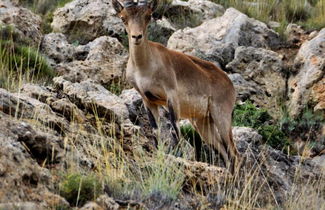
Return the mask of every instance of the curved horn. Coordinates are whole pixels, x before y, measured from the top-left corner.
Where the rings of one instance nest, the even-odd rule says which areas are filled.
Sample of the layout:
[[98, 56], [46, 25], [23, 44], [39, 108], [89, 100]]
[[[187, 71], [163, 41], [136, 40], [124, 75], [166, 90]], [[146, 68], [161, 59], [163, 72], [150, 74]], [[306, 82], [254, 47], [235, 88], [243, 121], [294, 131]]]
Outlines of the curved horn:
[[127, 8], [135, 6], [135, 2], [134, 4], [133, 0], [127, 0], [123, 2], [124, 8]]
[[147, 1], [148, 0], [139, 0], [138, 2], [138, 6], [146, 6], [148, 4]]

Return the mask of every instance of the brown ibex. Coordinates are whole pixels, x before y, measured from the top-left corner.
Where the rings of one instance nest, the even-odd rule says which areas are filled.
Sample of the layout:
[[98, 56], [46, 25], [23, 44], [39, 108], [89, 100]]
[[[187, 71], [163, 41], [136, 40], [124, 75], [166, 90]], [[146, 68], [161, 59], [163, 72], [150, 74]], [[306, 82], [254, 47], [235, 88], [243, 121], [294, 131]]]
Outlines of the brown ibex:
[[159, 118], [158, 106], [163, 106], [168, 109], [172, 126], [175, 130], [179, 138], [179, 130], [177, 123], [179, 119], [189, 119], [204, 141], [210, 145], [220, 153], [228, 169], [237, 160], [238, 153], [233, 141], [232, 134], [232, 113], [236, 98], [234, 87], [227, 74], [210, 62], [169, 49], [160, 44], [147, 40], [147, 26], [151, 19], [153, 11], [156, 9], [158, 0], [152, 0], [151, 4], [144, 0], [140, 0], [136, 2], [128, 0], [122, 3], [118, 0], [112, 0], [113, 5], [118, 15], [122, 20], [128, 33], [129, 47], [129, 58], [126, 73], [126, 77], [128, 81], [141, 95], [147, 110], [150, 123], [153, 128], [157, 128], [157, 122]]

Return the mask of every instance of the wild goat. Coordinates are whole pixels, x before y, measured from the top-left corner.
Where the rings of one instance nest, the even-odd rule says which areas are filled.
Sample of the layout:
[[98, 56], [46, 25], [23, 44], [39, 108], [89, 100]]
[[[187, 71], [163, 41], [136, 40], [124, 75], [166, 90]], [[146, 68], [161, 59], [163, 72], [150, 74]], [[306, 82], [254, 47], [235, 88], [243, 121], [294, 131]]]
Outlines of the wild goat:
[[144, 0], [140, 0], [137, 2], [127, 0], [122, 3], [117, 0], [112, 0], [113, 5], [118, 15], [122, 20], [128, 34], [130, 56], [127, 64], [126, 77], [128, 81], [141, 95], [146, 108], [151, 126], [156, 130], [159, 117], [158, 107], [163, 106], [168, 109], [172, 126], [175, 130], [179, 138], [179, 129], [177, 123], [179, 119], [189, 119], [204, 141], [218, 151], [221, 155], [227, 167], [233, 166], [238, 156], [238, 153], [232, 138], [232, 113], [236, 97], [234, 87], [227, 74], [210, 62], [169, 49], [160, 44], [147, 40], [147, 26], [151, 19], [153, 11], [157, 8], [158, 0], [152, 0], [151, 4]]

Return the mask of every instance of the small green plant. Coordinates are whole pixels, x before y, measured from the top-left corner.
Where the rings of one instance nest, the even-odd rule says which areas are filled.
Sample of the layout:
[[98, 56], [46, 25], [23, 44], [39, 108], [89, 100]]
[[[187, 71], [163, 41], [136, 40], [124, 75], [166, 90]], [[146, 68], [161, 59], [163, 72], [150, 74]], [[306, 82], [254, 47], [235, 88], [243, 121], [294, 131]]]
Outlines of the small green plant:
[[64, 197], [72, 206], [80, 206], [84, 205], [87, 201], [90, 201], [96, 199], [100, 194], [103, 191], [102, 186], [97, 176], [91, 174], [89, 175], [83, 175], [79, 173], [71, 173], [73, 174], [69, 174], [65, 175], [63, 179], [59, 185], [60, 195]]
[[116, 95], [120, 95], [122, 93], [123, 87], [123, 83], [122, 81], [118, 81], [118, 82], [113, 81], [110, 85], [107, 86], [107, 89], [112, 93]]
[[46, 82], [50, 81], [55, 75], [54, 71], [48, 64], [45, 58], [40, 54], [38, 50], [28, 46], [28, 40], [21, 38], [14, 30], [11, 26], [0, 26], [0, 87], [10, 89], [17, 89], [19, 85], [23, 82], [29, 82], [33, 81]]

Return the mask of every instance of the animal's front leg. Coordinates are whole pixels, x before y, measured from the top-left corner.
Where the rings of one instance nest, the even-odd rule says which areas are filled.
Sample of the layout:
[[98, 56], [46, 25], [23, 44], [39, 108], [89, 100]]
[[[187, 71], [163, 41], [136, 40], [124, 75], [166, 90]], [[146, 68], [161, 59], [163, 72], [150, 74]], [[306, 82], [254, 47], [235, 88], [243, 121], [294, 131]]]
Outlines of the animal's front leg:
[[[153, 134], [154, 133], [156, 137], [159, 137], [158, 127], [159, 121], [159, 113], [158, 106], [149, 102], [145, 100], [143, 100], [147, 113], [150, 125], [153, 130]], [[158, 145], [157, 141], [155, 142], [156, 146]]]

